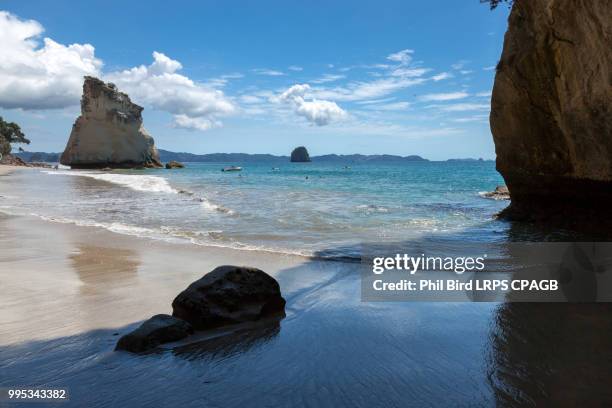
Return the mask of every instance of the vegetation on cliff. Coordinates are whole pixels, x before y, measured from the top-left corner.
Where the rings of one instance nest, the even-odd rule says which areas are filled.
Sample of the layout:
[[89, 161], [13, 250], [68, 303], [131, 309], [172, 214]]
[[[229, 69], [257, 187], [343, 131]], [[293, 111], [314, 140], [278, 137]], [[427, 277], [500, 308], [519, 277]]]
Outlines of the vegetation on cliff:
[[0, 154], [2, 155], [11, 154], [11, 144], [15, 143], [20, 144], [29, 144], [30, 140], [26, 138], [19, 125], [13, 122], [6, 122], [0, 115]]

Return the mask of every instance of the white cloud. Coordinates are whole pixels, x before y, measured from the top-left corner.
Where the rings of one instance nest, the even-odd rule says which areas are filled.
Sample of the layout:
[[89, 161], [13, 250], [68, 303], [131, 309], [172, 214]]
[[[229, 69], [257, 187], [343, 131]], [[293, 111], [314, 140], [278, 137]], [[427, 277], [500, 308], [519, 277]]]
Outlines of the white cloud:
[[426, 127], [418, 127], [406, 126], [399, 124], [373, 120], [368, 120], [367, 122], [361, 121], [352, 121], [346, 125], [334, 127], [334, 133], [341, 134], [345, 134], [353, 136], [357, 135], [374, 136], [389, 136], [398, 138], [415, 139], [421, 139], [438, 136], [445, 136], [464, 133], [464, 130], [452, 127], [438, 127], [434, 128]]
[[395, 97], [388, 97], [390, 98], [377, 99], [371, 100], [357, 101], [356, 103], [360, 105], [378, 104], [392, 101], [396, 99]]
[[407, 77], [419, 77], [430, 71], [430, 69], [426, 68], [396, 68], [398, 69], [394, 69], [391, 73], [392, 76]]
[[465, 92], [452, 92], [450, 93], [435, 93], [423, 95], [418, 98], [422, 101], [445, 101], [461, 99], [465, 98], [469, 96], [469, 94]]
[[489, 110], [491, 105], [487, 104], [465, 103], [457, 103], [459, 104], [441, 105], [431, 105], [426, 107], [431, 108], [436, 108], [446, 112], [457, 112], [468, 111]]
[[251, 71], [258, 75], [273, 76], [282, 76], [287, 75], [283, 72], [279, 71], [270, 69], [262, 68], [256, 68], [258, 69], [254, 69]]
[[481, 114], [483, 115], [474, 115], [472, 116], [453, 119], [450, 120], [457, 123], [483, 122], [487, 123], [488, 119], [488, 115], [487, 115]]
[[353, 82], [344, 87], [338, 87], [327, 89], [313, 89], [312, 94], [319, 98], [326, 99], [330, 99], [342, 101], [356, 101], [380, 98], [400, 90], [426, 82], [425, 78], [406, 78], [390, 77], [367, 82]]
[[0, 37], [2, 41], [0, 48], [0, 107], [8, 109], [20, 108], [25, 110], [48, 109], [59, 109], [78, 104], [82, 90], [83, 75], [98, 75], [103, 64], [94, 55], [94, 47], [89, 44], [72, 44], [67, 46], [56, 42], [49, 38], [44, 38], [41, 45], [39, 38], [45, 29], [35, 20], [22, 20], [6, 11], [0, 11]]
[[221, 78], [226, 79], [239, 79], [244, 77], [245, 76], [241, 73], [237, 72], [233, 73], [227, 74], [221, 76]]
[[219, 118], [233, 113], [237, 110], [233, 102], [221, 91], [196, 82], [176, 72], [183, 67], [180, 63], [159, 52], [153, 52], [153, 63], [148, 66], [143, 65], [122, 71], [114, 72], [104, 75], [104, 79], [113, 82], [123, 91], [129, 94], [132, 100], [158, 110], [169, 112], [174, 115], [174, 126], [188, 129], [205, 130], [221, 125]]
[[[114, 83], [137, 103], [171, 113], [174, 117], [174, 126], [203, 130], [220, 125], [218, 118], [236, 112], [235, 104], [220, 91], [198, 83], [176, 72], [182, 69], [181, 63], [159, 52], [153, 52], [153, 62], [147, 66], [143, 65], [122, 71], [101, 73], [103, 62], [94, 56], [94, 46], [87, 44], [64, 45], [44, 37], [42, 47], [38, 39], [44, 30], [38, 22], [31, 20], [21, 20], [12, 14], [0, 11], [0, 36], [2, 43], [0, 50], [0, 107], [6, 108], [37, 109], [61, 109], [78, 104], [82, 93], [83, 75], [93, 75]], [[210, 82], [219, 86], [238, 74], [231, 74]]]
[[264, 101], [263, 99], [257, 96], [253, 95], [243, 95], [239, 98], [242, 103], [249, 104], [253, 104], [260, 103]]
[[338, 74], [326, 74], [321, 77], [322, 78], [315, 79], [310, 82], [318, 84], [332, 82], [342, 79], [346, 78], [346, 75]]
[[288, 67], [289, 70], [298, 72], [303, 70], [303, 68], [299, 66], [298, 66], [293, 65]]
[[319, 100], [312, 98], [306, 101], [306, 95], [311, 89], [308, 84], [296, 84], [286, 90], [279, 96], [273, 99], [273, 101], [281, 102], [290, 104], [293, 108], [296, 114], [305, 118], [311, 123], [319, 126], [323, 126], [335, 122], [342, 121], [349, 115], [334, 102], [326, 100]]
[[495, 69], [497, 67], [494, 65], [489, 66], [483, 67], [483, 70], [486, 71], [491, 71]]
[[214, 127], [218, 127], [222, 124], [213, 120], [201, 117], [190, 117], [184, 114], [174, 115], [173, 126], [179, 128], [205, 131], [210, 129]]
[[205, 85], [215, 88], [221, 88], [227, 85], [228, 82], [233, 79], [239, 79], [244, 77], [244, 75], [239, 73], [229, 73], [231, 74], [227, 74], [219, 76], [220, 77], [210, 79], [206, 81]]
[[[375, 74], [376, 79], [368, 81], [353, 81], [341, 86], [331, 87], [316, 87], [311, 90], [311, 93], [315, 98], [339, 101], [356, 102], [382, 98], [388, 95], [401, 90], [424, 83], [435, 78], [425, 78], [424, 75], [432, 69], [427, 68], [411, 66], [413, 50], [407, 49], [389, 55], [386, 59], [399, 63], [395, 65], [384, 64], [364, 65], [355, 66], [348, 68], [375, 68], [383, 71], [369, 74]], [[325, 79], [319, 80], [311, 81], [316, 84], [331, 82]], [[339, 77], [330, 74], [329, 79], [335, 79]]]
[[487, 91], [483, 92], [480, 92], [475, 94], [475, 96], [480, 97], [491, 97], [492, 95], [492, 91]]
[[410, 102], [403, 101], [399, 102], [388, 103], [376, 104], [374, 103], [365, 105], [364, 108], [366, 109], [378, 111], [404, 111], [410, 108], [411, 105]]
[[409, 49], [405, 49], [398, 52], [394, 53], [393, 53], [387, 56], [387, 59], [391, 61], [401, 63], [399, 64], [405, 65], [409, 64], [411, 62], [412, 58], [411, 54], [415, 53], [414, 52], [413, 50]]
[[464, 68], [467, 63], [468, 65], [469, 61], [467, 60], [461, 60], [451, 65], [452, 69], [456, 70], [460, 70]]
[[461, 70], [459, 71], [462, 75], [466, 75], [469, 74], [473, 72], [473, 70]]
[[442, 72], [442, 73], [435, 75], [431, 78], [432, 80], [437, 82], [438, 81], [451, 78], [455, 75], [452, 74], [447, 72]]

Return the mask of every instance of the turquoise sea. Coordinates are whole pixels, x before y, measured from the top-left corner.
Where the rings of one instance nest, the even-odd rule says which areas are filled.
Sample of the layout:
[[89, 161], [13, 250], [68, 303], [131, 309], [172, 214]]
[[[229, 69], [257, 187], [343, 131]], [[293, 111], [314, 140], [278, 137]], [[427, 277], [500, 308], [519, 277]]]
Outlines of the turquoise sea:
[[[267, 163], [186, 163], [186, 168], [178, 170], [83, 171], [79, 170], [38, 170], [18, 173], [11, 180], [11, 187], [0, 199], [0, 210], [10, 213], [37, 216], [52, 221], [102, 227], [120, 233], [195, 244], [328, 257], [359, 257], [360, 244], [372, 242], [391, 242], [428, 236], [455, 236], [468, 229], [471, 241], [494, 241], [506, 239], [506, 223], [494, 220], [494, 215], [506, 206], [508, 202], [482, 198], [482, 192], [490, 191], [503, 182], [492, 161], [469, 162], [413, 162], [398, 164], [367, 164]], [[222, 168], [229, 165], [243, 166], [242, 172], [221, 172]], [[39, 178], [36, 183], [28, 182], [31, 177]]]

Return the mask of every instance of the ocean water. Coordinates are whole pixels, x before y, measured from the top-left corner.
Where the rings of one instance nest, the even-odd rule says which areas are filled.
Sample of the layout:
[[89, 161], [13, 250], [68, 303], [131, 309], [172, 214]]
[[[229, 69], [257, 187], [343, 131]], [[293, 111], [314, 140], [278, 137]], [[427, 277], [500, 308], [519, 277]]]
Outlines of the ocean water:
[[[372, 242], [393, 242], [427, 236], [457, 235], [460, 231], [470, 230], [470, 240], [490, 242], [505, 238], [505, 224], [492, 218], [509, 203], [483, 198], [480, 193], [492, 190], [503, 181], [492, 162], [416, 162], [397, 165], [290, 163], [263, 163], [190, 163], [182, 170], [118, 170], [111, 172], [75, 170], [38, 170], [21, 172], [11, 177], [0, 195], [0, 211], [13, 214], [34, 215], [51, 221], [101, 227], [120, 233], [202, 245], [330, 257], [358, 257], [361, 244]], [[225, 165], [243, 165], [243, 172], [220, 172]]]

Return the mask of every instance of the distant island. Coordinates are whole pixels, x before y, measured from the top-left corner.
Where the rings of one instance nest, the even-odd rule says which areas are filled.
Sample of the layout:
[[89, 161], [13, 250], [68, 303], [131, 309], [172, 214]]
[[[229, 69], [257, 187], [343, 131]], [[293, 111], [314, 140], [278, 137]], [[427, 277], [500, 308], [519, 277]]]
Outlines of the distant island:
[[[283, 156], [267, 154], [225, 153], [197, 154], [182, 152], [174, 152], [162, 149], [158, 149], [161, 162], [168, 162], [172, 161], [183, 162], [226, 163], [244, 163], [269, 162], [277, 164], [286, 163], [290, 161], [290, 156]], [[416, 162], [427, 162], [432, 161], [417, 155], [404, 156], [383, 154], [384, 155], [372, 155], [352, 154], [348, 155], [328, 154], [327, 155], [313, 156], [310, 157], [311, 161], [318, 163], [358, 164], [362, 163], [379, 164], [394, 164]], [[40, 162], [57, 163], [62, 153], [30, 152], [20, 152], [13, 154], [26, 162]], [[454, 159], [442, 160], [448, 162], [473, 162], [492, 161], [488, 160], [471, 158]]]
[[290, 160], [292, 162], [311, 162], [311, 158], [305, 146], [299, 146], [294, 149], [291, 153]]

